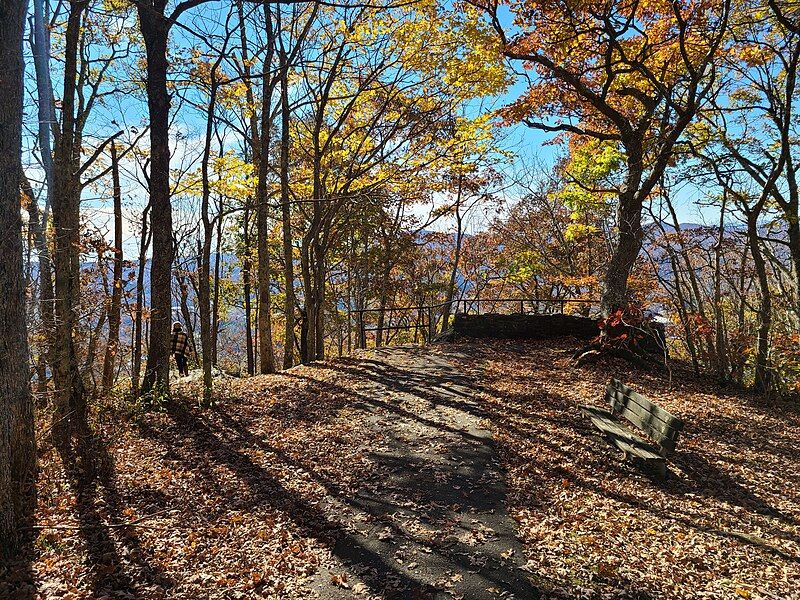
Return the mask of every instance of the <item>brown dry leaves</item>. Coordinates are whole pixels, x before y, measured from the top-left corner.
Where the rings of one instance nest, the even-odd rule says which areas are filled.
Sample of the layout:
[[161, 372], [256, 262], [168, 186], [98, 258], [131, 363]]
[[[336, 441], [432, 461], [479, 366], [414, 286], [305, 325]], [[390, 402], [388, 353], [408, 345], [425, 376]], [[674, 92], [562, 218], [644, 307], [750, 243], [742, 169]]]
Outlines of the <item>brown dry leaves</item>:
[[62, 527], [37, 531], [31, 561], [14, 565], [10, 572], [0, 571], [0, 598], [28, 592], [47, 598], [106, 597], [190, 598], [207, 597], [255, 597], [294, 598], [315, 597], [308, 584], [322, 566], [331, 562], [329, 546], [343, 528], [318, 508], [325, 496], [347, 493], [368, 467], [357, 448], [373, 435], [352, 418], [345, 391], [349, 385], [333, 372], [300, 366], [285, 375], [267, 376], [224, 383], [216, 408], [204, 411], [195, 406], [199, 390], [184, 386], [166, 412], [146, 414], [132, 423], [108, 414], [102, 415], [104, 444], [98, 444], [97, 458], [106, 468], [90, 482], [66, 476], [61, 460], [49, 446], [42, 451], [37, 524]]
[[[507, 469], [510, 507], [526, 546], [527, 568], [550, 597], [635, 598], [800, 598], [800, 419], [795, 408], [720, 389], [679, 369], [672, 377], [639, 372], [617, 360], [578, 370], [568, 364], [575, 340], [443, 345], [429, 349], [451, 360], [481, 384], [477, 392]], [[355, 370], [300, 366], [288, 373], [223, 383], [216, 408], [202, 411], [195, 406], [199, 391], [187, 383], [167, 413], [146, 415], [130, 422], [110, 411], [99, 414], [105, 444], [97, 444], [93, 454], [100, 468], [96, 477], [67, 476], [54, 450], [42, 444], [37, 524], [74, 528], [37, 530], [32, 552], [9, 571], [0, 571], [0, 598], [27, 591], [42, 597], [227, 597], [305, 598], [322, 578], [339, 589], [368, 597], [363, 585], [343, 572], [331, 553], [332, 543], [352, 530], [344, 513], [334, 518], [324, 508], [332, 498], [346, 498], [381, 481], [365, 454], [381, 445], [381, 434], [355, 405], [365, 383]], [[575, 407], [580, 403], [600, 403], [606, 381], [613, 374], [687, 422], [686, 433], [669, 465], [672, 473], [665, 483], [655, 483], [619, 458]]]
[[[511, 508], [528, 549], [528, 568], [565, 596], [691, 598], [709, 597], [800, 598], [800, 418], [795, 407], [771, 403], [729, 389], [728, 393], [680, 368], [669, 376], [641, 372], [622, 361], [612, 360], [587, 368], [572, 368], [569, 358], [577, 343], [574, 339], [549, 342], [515, 342], [462, 346], [464, 368], [482, 376], [484, 398], [509, 476]], [[655, 482], [620, 460], [615, 448], [606, 443], [576, 408], [578, 404], [601, 404], [604, 387], [612, 374], [686, 421], [686, 433], [668, 464], [671, 471], [666, 483]]]

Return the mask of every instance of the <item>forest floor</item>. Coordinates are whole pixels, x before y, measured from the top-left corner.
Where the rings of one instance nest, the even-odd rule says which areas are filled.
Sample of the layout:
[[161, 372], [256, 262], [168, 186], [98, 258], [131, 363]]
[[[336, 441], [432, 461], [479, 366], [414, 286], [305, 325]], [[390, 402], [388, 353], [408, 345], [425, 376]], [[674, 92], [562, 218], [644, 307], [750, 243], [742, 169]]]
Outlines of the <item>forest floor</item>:
[[[465, 342], [417, 348], [388, 348], [249, 379], [219, 379], [214, 409], [197, 408], [198, 382], [186, 379], [175, 385], [175, 400], [161, 412], [139, 412], [119, 401], [96, 407], [96, 436], [77, 457], [60, 457], [44, 439], [40, 443], [39, 507], [30, 549], [19, 561], [0, 569], [0, 597], [270, 598], [800, 598], [800, 416], [796, 407], [720, 388], [678, 366], [670, 373], [646, 373], [616, 359], [577, 369], [569, 361], [576, 339], [541, 342]], [[659, 483], [622, 461], [577, 409], [577, 403], [601, 404], [604, 387], [612, 374], [686, 421], [686, 430], [670, 463], [668, 480]]]

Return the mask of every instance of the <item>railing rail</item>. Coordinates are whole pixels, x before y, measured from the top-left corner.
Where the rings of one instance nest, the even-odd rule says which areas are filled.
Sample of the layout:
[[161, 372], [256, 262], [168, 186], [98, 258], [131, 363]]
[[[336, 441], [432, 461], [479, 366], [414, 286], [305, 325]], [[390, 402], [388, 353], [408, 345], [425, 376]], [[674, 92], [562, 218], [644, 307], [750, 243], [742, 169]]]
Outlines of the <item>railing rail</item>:
[[[532, 314], [555, 314], [554, 310], [544, 311], [538, 310], [543, 306], [559, 307], [557, 312], [563, 313], [567, 304], [599, 305], [599, 301], [594, 299], [580, 298], [529, 298], [463, 298], [437, 304], [396, 307], [352, 309], [349, 314], [356, 315], [358, 330], [357, 348], [367, 348], [367, 332], [377, 332], [376, 341], [380, 345], [383, 331], [414, 331], [415, 342], [420, 334], [424, 342], [429, 342], [436, 334], [436, 327], [439, 316], [438, 310], [450, 305], [452, 313], [481, 314], [481, 306], [491, 305], [490, 312], [499, 306], [518, 308], [519, 314], [526, 314], [526, 305]], [[405, 317], [407, 324], [398, 324], [394, 321], [380, 326], [365, 323], [365, 315], [382, 312], [391, 317], [399, 313], [407, 313]]]

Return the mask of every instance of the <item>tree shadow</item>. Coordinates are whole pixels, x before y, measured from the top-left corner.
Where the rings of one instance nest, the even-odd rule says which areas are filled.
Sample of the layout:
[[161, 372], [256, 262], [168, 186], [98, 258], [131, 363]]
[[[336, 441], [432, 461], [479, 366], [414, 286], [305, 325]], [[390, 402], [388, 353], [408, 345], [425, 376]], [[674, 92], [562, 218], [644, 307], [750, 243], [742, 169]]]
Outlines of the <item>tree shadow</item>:
[[[219, 499], [220, 512], [234, 508], [228, 497], [238, 497], [235, 508], [239, 510], [266, 505], [285, 512], [302, 534], [327, 546], [336, 558], [348, 564], [372, 592], [387, 598], [438, 598], [443, 593], [432, 585], [432, 574], [459, 573], [474, 586], [467, 597], [489, 597], [488, 588], [501, 589], [525, 598], [537, 598], [540, 592], [529, 580], [535, 576], [518, 571], [512, 561], [500, 560], [500, 549], [485, 559], [477, 570], [472, 547], [456, 539], [427, 539], [402, 522], [418, 517], [408, 504], [427, 507], [425, 517], [432, 522], [454, 522], [480, 512], [499, 517], [504, 513], [505, 488], [496, 481], [482, 481], [492, 454], [487, 438], [414, 414], [380, 398], [298, 373], [283, 374], [302, 381], [311, 388], [324, 387], [329, 397], [344, 398], [349, 406], [363, 405], [366, 417], [381, 408], [461, 440], [449, 458], [470, 472], [445, 477], [431, 459], [439, 457], [413, 455], [401, 440], [389, 439], [384, 452], [368, 452], [369, 459], [380, 468], [379, 489], [346, 490], [319, 471], [318, 463], [293, 459], [254, 431], [258, 424], [243, 422], [244, 415], [220, 404], [206, 418], [179, 402], [173, 402], [166, 411], [172, 422], [169, 429], [152, 427], [146, 422], [139, 425], [143, 435], [172, 450], [167, 458], [193, 470], [199, 468], [195, 456], [201, 456], [235, 474], [248, 490], [246, 498], [212, 483], [209, 487]], [[247, 453], [255, 449], [274, 456], [278, 462], [303, 471], [325, 490], [326, 500], [333, 504], [324, 509], [285, 487], [280, 478], [254, 461]], [[388, 533], [382, 538], [373, 531], [352, 531], [355, 520], [343, 522], [337, 506], [344, 507], [367, 522], [383, 526]], [[398, 547], [415, 554], [415, 570], [406, 569], [396, 559]], [[499, 523], [496, 544], [512, 545], [515, 531], [501, 531]], [[199, 473], [208, 482], [216, 480], [214, 470], [200, 466]], [[481, 481], [480, 489], [471, 489], [475, 481]]]
[[[178, 438], [191, 443], [188, 447], [184, 442], [171, 459], [189, 469], [196, 469], [196, 454], [202, 454], [214, 463], [229, 468], [248, 489], [248, 498], [233, 499], [223, 486], [218, 487], [219, 511], [250, 509], [257, 506], [270, 506], [286, 513], [298, 529], [300, 534], [314, 539], [331, 549], [342, 561], [357, 558], [363, 569], [362, 578], [373, 593], [385, 593], [388, 580], [398, 582], [404, 593], [415, 594], [420, 598], [427, 598], [431, 591], [428, 586], [395, 568], [392, 559], [366, 547], [359, 538], [339, 523], [332, 520], [317, 507], [284, 486], [278, 479], [213, 429], [210, 424], [193, 413], [179, 402], [172, 402], [166, 410], [174, 425], [169, 430], [152, 428], [147, 424], [139, 425], [143, 435], [163, 444], [175, 445]], [[214, 474], [208, 469], [202, 473], [203, 478], [214, 479]]]
[[786, 524], [794, 526], [798, 525], [798, 520], [782, 512], [765, 501], [742, 484], [725, 469], [720, 468], [699, 452], [695, 451], [678, 450], [670, 459], [689, 479], [690, 485], [686, 485], [682, 480], [666, 481], [662, 488], [665, 492], [682, 495], [689, 493], [715, 499], [725, 503], [741, 507], [750, 512], [778, 519]]
[[[75, 496], [79, 535], [84, 539], [87, 556], [86, 564], [93, 596], [98, 597], [117, 594], [140, 595], [145, 588], [151, 590], [167, 587], [170, 581], [143, 548], [138, 533], [124, 513], [127, 506], [118, 489], [113, 456], [109, 453], [106, 441], [96, 434], [78, 439], [74, 446], [57, 448], [62, 461], [67, 481]], [[151, 494], [149, 499], [158, 501], [157, 497]]]
[[[722, 415], [689, 414], [684, 417], [687, 421], [686, 438], [679, 440], [678, 450], [667, 459], [678, 471], [664, 481], [641, 478], [642, 489], [654, 488], [663, 493], [681, 499], [705, 498], [718, 505], [730, 505], [742, 509], [729, 528], [709, 522], [702, 508], [692, 514], [682, 509], [671, 509], [669, 503], [659, 508], [637, 496], [621, 493], [613, 483], [616, 479], [640, 477], [640, 470], [615, 458], [616, 453], [575, 409], [573, 400], [547, 392], [549, 369], [542, 373], [537, 364], [537, 375], [514, 375], [515, 383], [523, 382], [532, 388], [530, 394], [517, 394], [504, 389], [499, 394], [503, 401], [492, 404], [490, 419], [509, 432], [517, 445], [527, 439], [533, 445], [546, 448], [561, 457], [559, 445], [575, 447], [576, 435], [583, 438], [581, 459], [560, 473], [564, 480], [610, 499], [648, 512], [658, 519], [673, 520], [688, 528], [704, 533], [750, 545], [780, 559], [794, 563], [800, 562], [799, 556], [774, 544], [780, 538], [800, 545], [800, 540], [792, 529], [799, 524], [795, 516], [782, 511], [751, 489], [738, 477], [734, 469], [726, 469], [724, 463], [743, 464], [757, 474], [760, 465], [740, 453], [703, 451], [703, 442], [712, 440], [731, 447], [752, 448], [754, 438], [760, 442], [759, 451], [796, 461], [796, 455], [786, 443], [792, 439], [784, 425], [798, 427], [795, 413], [784, 414], [775, 406], [749, 396], [730, 398], [731, 402], [741, 404], [754, 418], [753, 423]], [[631, 371], [628, 376], [633, 380], [643, 380], [642, 391], [657, 398], [657, 390], [664, 385], [663, 377]], [[556, 433], [553, 442], [508, 422], [510, 414], [526, 422], [547, 424], [542, 430]], [[689, 394], [709, 394], [707, 383], [681, 371], [681, 390]], [[766, 527], [773, 541], [737, 529], [748, 529], [748, 514], [759, 519], [759, 529], [764, 526], [763, 516], [774, 522]], [[598, 385], [597, 405], [602, 397], [602, 382], [608, 378], [609, 366], [595, 365], [587, 378]], [[547, 504], [547, 487], [540, 484], [531, 491], [530, 502]], [[756, 424], [767, 416], [772, 417], [765, 430], [759, 430]], [[490, 394], [499, 392], [488, 376], [485, 381]], [[546, 463], [543, 468], [558, 477], [558, 468]], [[783, 481], [794, 481], [789, 471]], [[475, 354], [486, 355], [481, 348]]]
[[18, 552], [16, 556], [8, 557], [0, 556], [0, 598], [12, 598], [22, 600], [32, 599], [38, 597], [38, 589], [33, 568], [33, 562], [35, 555], [35, 547], [36, 537], [33, 527], [35, 523], [35, 514], [36, 502], [34, 497], [23, 506], [23, 513], [20, 520], [21, 525]]

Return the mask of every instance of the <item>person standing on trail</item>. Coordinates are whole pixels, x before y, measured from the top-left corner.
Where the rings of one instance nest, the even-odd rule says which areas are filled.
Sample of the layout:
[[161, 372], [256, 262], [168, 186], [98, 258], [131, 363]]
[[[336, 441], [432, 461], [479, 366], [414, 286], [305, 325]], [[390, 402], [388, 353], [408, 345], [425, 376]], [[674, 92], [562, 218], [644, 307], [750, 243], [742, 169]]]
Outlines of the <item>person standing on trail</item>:
[[182, 325], [178, 322], [174, 322], [172, 329], [171, 351], [174, 356], [179, 372], [179, 376], [188, 376], [188, 356], [190, 348], [188, 335], [182, 331]]

